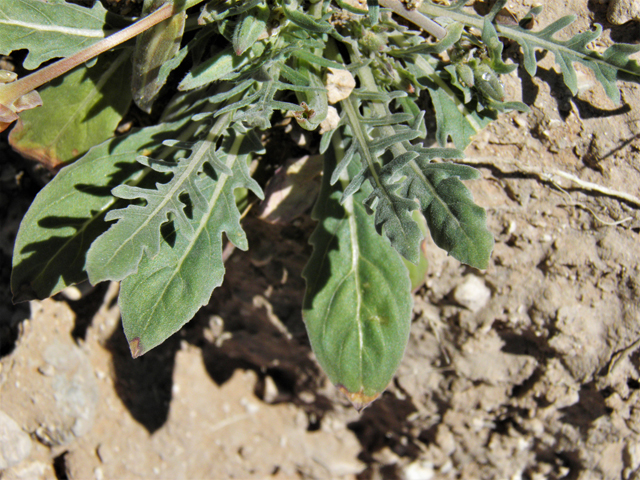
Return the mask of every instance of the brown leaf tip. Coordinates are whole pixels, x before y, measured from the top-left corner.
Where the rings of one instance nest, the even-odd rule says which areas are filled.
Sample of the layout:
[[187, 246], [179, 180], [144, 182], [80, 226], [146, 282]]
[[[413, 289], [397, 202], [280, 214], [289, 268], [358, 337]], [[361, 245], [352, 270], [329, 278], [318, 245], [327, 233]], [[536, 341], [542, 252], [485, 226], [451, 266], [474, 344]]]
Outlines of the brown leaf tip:
[[134, 359], [140, 356], [143, 352], [142, 346], [140, 342], [140, 338], [138, 337], [130, 341], [129, 344], [130, 349], [132, 356]]
[[360, 413], [368, 406], [380, 396], [380, 393], [376, 393], [375, 395], [365, 395], [362, 389], [358, 392], [350, 392], [347, 388], [342, 385], [335, 385], [347, 398], [355, 409]]

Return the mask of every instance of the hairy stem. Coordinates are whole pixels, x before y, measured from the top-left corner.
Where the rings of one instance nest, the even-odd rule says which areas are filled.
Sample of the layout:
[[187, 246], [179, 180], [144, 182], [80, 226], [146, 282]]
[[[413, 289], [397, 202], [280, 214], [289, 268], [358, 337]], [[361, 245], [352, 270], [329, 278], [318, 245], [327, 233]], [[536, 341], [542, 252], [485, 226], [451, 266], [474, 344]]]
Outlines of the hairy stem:
[[444, 38], [446, 34], [446, 30], [440, 25], [417, 10], [408, 10], [402, 2], [398, 0], [379, 0], [380, 5], [390, 9], [397, 14], [408, 20], [432, 35], [438, 39]]

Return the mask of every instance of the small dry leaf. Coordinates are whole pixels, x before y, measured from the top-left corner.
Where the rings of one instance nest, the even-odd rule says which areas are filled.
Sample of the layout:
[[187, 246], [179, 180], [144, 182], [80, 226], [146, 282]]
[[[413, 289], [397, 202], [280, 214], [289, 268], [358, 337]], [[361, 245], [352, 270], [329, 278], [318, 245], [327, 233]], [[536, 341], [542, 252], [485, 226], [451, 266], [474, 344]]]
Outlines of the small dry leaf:
[[326, 84], [328, 95], [328, 100], [331, 105], [347, 98], [355, 87], [356, 83], [354, 77], [349, 71], [340, 69], [328, 68], [328, 72], [326, 78]]
[[13, 82], [18, 78], [16, 73], [5, 70], [0, 70], [0, 132], [5, 130], [15, 121], [19, 118], [17, 114], [22, 111], [34, 108], [42, 105], [42, 100], [37, 91], [31, 91], [15, 99], [15, 94], [6, 89], [3, 96], [3, 86]]
[[16, 73], [11, 71], [5, 70], [0, 70], [0, 84], [4, 84], [9, 83], [15, 81], [18, 77]]
[[37, 107], [43, 104], [42, 100], [38, 92], [34, 90], [22, 96], [16, 100], [13, 104], [14, 109], [17, 113]]
[[18, 119], [17, 114], [10, 109], [1, 104], [0, 105], [0, 132], [1, 132], [7, 129], [11, 123]]

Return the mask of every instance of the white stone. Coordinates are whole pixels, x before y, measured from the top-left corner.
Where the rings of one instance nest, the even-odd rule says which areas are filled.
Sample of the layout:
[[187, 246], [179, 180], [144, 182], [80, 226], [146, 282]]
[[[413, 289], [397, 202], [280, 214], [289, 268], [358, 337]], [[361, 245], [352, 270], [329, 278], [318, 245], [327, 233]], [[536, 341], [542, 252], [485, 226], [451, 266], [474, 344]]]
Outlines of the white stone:
[[429, 480], [433, 478], [435, 474], [434, 470], [434, 466], [432, 462], [421, 460], [416, 460], [405, 467], [403, 471], [403, 476], [404, 480]]
[[16, 465], [29, 456], [32, 448], [32, 443], [28, 434], [22, 430], [16, 422], [4, 412], [0, 411], [0, 470]]
[[487, 303], [491, 297], [491, 290], [487, 287], [482, 279], [474, 275], [469, 275], [465, 278], [464, 282], [456, 287], [453, 293], [453, 298], [458, 304], [474, 312], [481, 310]]

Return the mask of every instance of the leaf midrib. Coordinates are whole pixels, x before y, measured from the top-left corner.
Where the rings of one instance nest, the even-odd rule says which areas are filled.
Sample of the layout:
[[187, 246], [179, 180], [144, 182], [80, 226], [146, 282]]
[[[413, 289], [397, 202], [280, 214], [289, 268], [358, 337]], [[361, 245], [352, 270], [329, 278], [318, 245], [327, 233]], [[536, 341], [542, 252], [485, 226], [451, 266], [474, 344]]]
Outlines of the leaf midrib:
[[[181, 191], [184, 184], [199, 166], [199, 162], [194, 160], [200, 158], [205, 154], [209, 147], [217, 138], [220, 133], [226, 127], [229, 116], [225, 113], [216, 123], [196, 152], [191, 156], [191, 160], [178, 177], [176, 181], [171, 182], [173, 185], [163, 197], [162, 201], [158, 203], [157, 207], [151, 211], [146, 220], [139, 224], [126, 241], [122, 242], [112, 253], [105, 265], [110, 264], [118, 255], [123, 248], [136, 240], [137, 237], [143, 229], [147, 228], [153, 219], [161, 212], [165, 209], [167, 204], [172, 201], [175, 195]], [[197, 128], [197, 123], [194, 122], [193, 126], [178, 137], [180, 141], [186, 141], [193, 135], [193, 131]]]
[[[224, 191], [226, 185], [231, 176], [221, 173], [208, 204], [208, 209], [206, 214], [201, 217], [193, 239], [175, 264], [175, 267], [172, 274], [166, 282], [160, 294], [156, 296], [156, 300], [153, 304], [150, 314], [146, 316], [147, 319], [141, 332], [141, 337], [146, 332], [153, 318], [155, 313], [167, 290], [175, 278], [182, 270], [182, 266], [202, 233], [209, 224], [209, 220], [220, 197]], [[238, 135], [235, 140], [227, 156], [225, 164], [231, 170], [238, 158], [237, 154], [244, 139], [244, 135]], [[214, 144], [210, 144], [210, 148], [213, 148]]]

